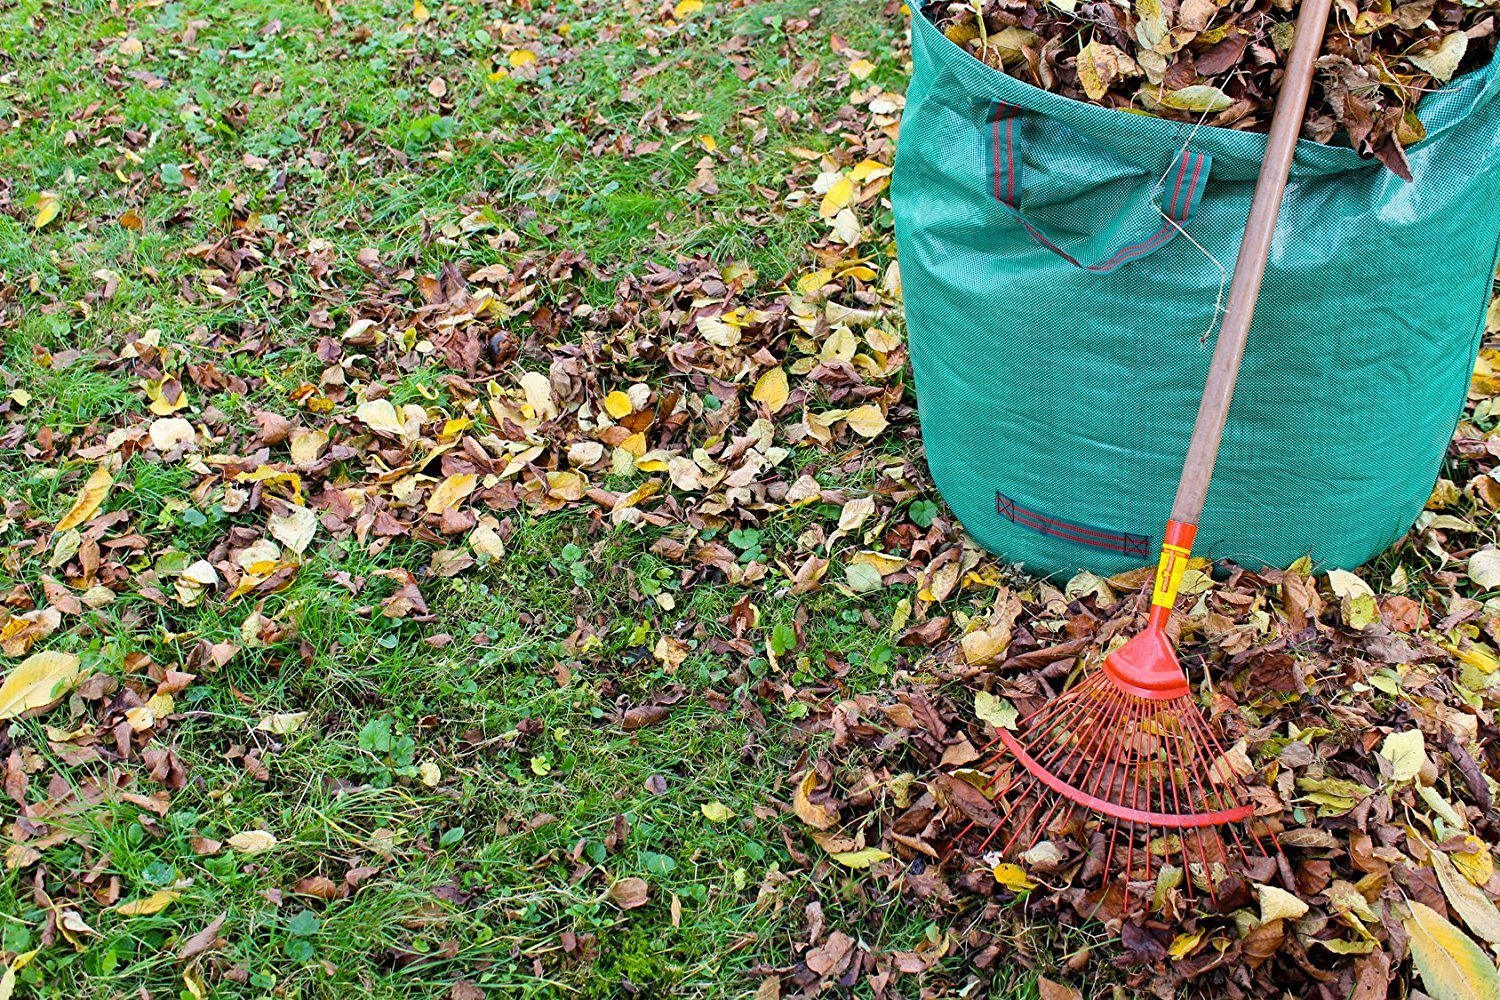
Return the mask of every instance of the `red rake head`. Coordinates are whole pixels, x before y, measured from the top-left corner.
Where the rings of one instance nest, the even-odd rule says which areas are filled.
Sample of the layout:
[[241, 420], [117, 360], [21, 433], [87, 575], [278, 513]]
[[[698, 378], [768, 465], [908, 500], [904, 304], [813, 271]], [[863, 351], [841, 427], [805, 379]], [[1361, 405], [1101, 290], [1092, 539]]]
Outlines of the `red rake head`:
[[1217, 908], [1224, 884], [1244, 876], [1267, 882], [1278, 866], [1255, 832], [1246, 831], [1250, 847], [1235, 826], [1251, 819], [1253, 807], [1239, 802], [1240, 783], [1210, 727], [1190, 697], [1188, 684], [1164, 631], [1157, 621], [1106, 659], [1105, 668], [1047, 704], [989, 745], [999, 751], [985, 763], [984, 771], [993, 775], [984, 789], [1002, 818], [979, 845], [979, 854], [998, 844], [1001, 856], [1010, 856], [1045, 841], [1071, 843], [1088, 854], [1079, 877], [1086, 881], [1096, 876], [1108, 887], [1113, 872], [1124, 874], [1127, 902], [1134, 882], [1150, 897], [1150, 885], [1174, 866], [1189, 902], [1202, 890]]

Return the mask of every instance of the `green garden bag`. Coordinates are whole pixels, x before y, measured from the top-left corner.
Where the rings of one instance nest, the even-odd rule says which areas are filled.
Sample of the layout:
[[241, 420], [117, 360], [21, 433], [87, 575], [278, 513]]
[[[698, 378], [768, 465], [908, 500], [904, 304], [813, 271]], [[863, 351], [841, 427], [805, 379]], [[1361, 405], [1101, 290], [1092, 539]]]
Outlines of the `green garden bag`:
[[[972, 59], [918, 13], [913, 19], [914, 72], [900, 133], [893, 189], [900, 266], [926, 457], [935, 482], [965, 529], [985, 548], [1038, 574], [1112, 573], [1156, 559], [1212, 353], [1217, 313], [1229, 283], [1266, 141], [1264, 136], [1099, 108], [1038, 89]], [[1195, 551], [1250, 567], [1285, 566], [1308, 554], [1320, 568], [1354, 568], [1407, 532], [1428, 499], [1464, 404], [1500, 252], [1500, 71], [1492, 64], [1425, 98], [1419, 112], [1429, 137], [1407, 150], [1415, 181], [1409, 184], [1348, 148], [1301, 143]]]

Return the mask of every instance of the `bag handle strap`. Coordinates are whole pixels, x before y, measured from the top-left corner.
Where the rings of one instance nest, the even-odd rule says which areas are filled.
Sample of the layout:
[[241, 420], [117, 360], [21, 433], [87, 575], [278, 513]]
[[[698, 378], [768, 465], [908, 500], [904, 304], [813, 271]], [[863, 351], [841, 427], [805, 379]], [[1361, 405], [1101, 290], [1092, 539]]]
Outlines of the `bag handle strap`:
[[992, 120], [992, 190], [995, 197], [1011, 211], [1037, 243], [1081, 269], [1096, 273], [1107, 273], [1158, 250], [1173, 241], [1191, 217], [1207, 184], [1212, 165], [1212, 155], [1185, 149], [1168, 173], [1163, 190], [1168, 196], [1163, 224], [1155, 233], [1122, 246], [1097, 262], [1084, 263], [1062, 249], [1058, 243], [1024, 214], [1021, 203], [1024, 186], [1023, 137], [1018, 126], [1023, 109], [1013, 104], [998, 102]]

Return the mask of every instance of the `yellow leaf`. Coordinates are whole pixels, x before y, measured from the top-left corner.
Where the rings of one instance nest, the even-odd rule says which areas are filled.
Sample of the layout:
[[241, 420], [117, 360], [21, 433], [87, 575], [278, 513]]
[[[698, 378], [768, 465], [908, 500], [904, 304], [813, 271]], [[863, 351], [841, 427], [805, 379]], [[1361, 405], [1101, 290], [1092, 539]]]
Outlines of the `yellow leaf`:
[[779, 412], [786, 403], [789, 396], [789, 387], [787, 375], [782, 368], [778, 367], [767, 370], [758, 379], [752, 393], [753, 399], [766, 405], [772, 414]]
[[1169, 956], [1178, 960], [1182, 959], [1194, 949], [1202, 941], [1203, 933], [1201, 930], [1193, 933], [1182, 932], [1176, 936], [1168, 949]]
[[1387, 735], [1378, 753], [1383, 758], [1391, 764], [1393, 781], [1400, 782], [1414, 779], [1428, 762], [1425, 750], [1425, 740], [1421, 730], [1414, 729], [1403, 733], [1392, 733]]
[[633, 406], [627, 392], [616, 390], [611, 392], [605, 397], [603, 405], [606, 412], [614, 419], [619, 420], [633, 412]]
[[861, 183], [873, 176], [888, 176], [892, 171], [890, 167], [876, 160], [866, 158], [850, 171], [851, 180]]
[[356, 409], [355, 416], [373, 431], [403, 438], [405, 433], [404, 426], [397, 413], [393, 404], [387, 399], [376, 399], [364, 402]]
[[1444, 646], [1453, 656], [1484, 674], [1493, 673], [1500, 669], [1500, 660], [1486, 647], [1482, 645], [1472, 645], [1466, 649], [1461, 649], [1456, 646]]
[[[980, 628], [963, 635], [960, 642], [965, 662], [972, 666], [991, 666], [998, 662], [1008, 649], [1012, 639], [1012, 634], [1010, 628]], [[1011, 715], [1012, 725], [1002, 728], [1014, 728], [1014, 714]], [[986, 718], [982, 713], [979, 718]], [[976, 695], [976, 710], [978, 704]]]
[[520, 68], [537, 62], [537, 54], [528, 49], [517, 49], [510, 53], [508, 59], [512, 68]]
[[908, 562], [906, 558], [878, 552], [871, 550], [862, 550], [849, 560], [850, 565], [866, 565], [872, 568], [882, 577], [899, 571], [907, 566]]
[[875, 65], [868, 60], [863, 58], [852, 61], [848, 66], [849, 73], [856, 79], [863, 81], [869, 77], [875, 70]]
[[820, 218], [832, 219], [852, 202], [854, 189], [852, 180], [846, 175], [840, 175], [824, 196], [819, 209]]
[[57, 217], [60, 211], [60, 206], [56, 193], [45, 191], [39, 195], [36, 205], [36, 214], [33, 224], [34, 229], [39, 230], [47, 225]]
[[424, 23], [431, 17], [430, 12], [421, 0], [414, 0], [412, 11], [412, 18], [417, 24]]
[[698, 141], [707, 152], [712, 153], [717, 151], [717, 143], [713, 136], [708, 134], [698, 136]]
[[307, 720], [309, 712], [295, 712], [293, 713], [273, 713], [262, 718], [256, 726], [257, 730], [270, 733], [274, 735], [289, 735], [301, 729]]
[[871, 440], [884, 431], [888, 425], [887, 419], [876, 404], [865, 404], [849, 412], [845, 418], [848, 426], [861, 436]]
[[300, 553], [304, 552], [315, 536], [319, 521], [316, 513], [310, 509], [296, 504], [289, 504], [285, 514], [273, 514], [268, 520], [268, 531], [271, 536], [295, 552]]
[[155, 914], [162, 911], [173, 902], [182, 897], [180, 892], [168, 889], [159, 890], [148, 897], [119, 905], [115, 909], [117, 913], [127, 916], [139, 916]]
[[847, 867], [857, 869], [866, 869], [877, 863], [888, 859], [892, 856], [887, 852], [873, 848], [866, 848], [858, 851], [834, 853], [830, 856], [837, 862]]
[[1450, 858], [1461, 873], [1474, 885], [1481, 886], [1487, 884], [1494, 872], [1493, 859], [1487, 844], [1474, 835], [1466, 835], [1465, 840], [1466, 850], [1454, 853]]
[[55, 527], [55, 532], [63, 532], [82, 525], [91, 519], [108, 494], [113, 482], [112, 476], [106, 467], [100, 464], [90, 476], [72, 505]]
[[793, 805], [797, 816], [810, 826], [820, 830], [828, 830], [838, 823], [838, 812], [826, 805], [812, 802], [810, 797], [817, 784], [817, 773], [810, 769], [795, 790]]
[[992, 868], [992, 875], [997, 883], [1015, 892], [1037, 888], [1037, 883], [1031, 880], [1020, 866], [1012, 863], [999, 863]]
[[269, 832], [264, 830], [252, 830], [236, 834], [228, 838], [226, 842], [233, 850], [245, 854], [257, 854], [274, 848], [278, 843], [277, 838]]
[[984, 691], [977, 691], [975, 695], [975, 713], [978, 718], [999, 729], [1015, 729], [1018, 719], [1018, 711], [1008, 700]]
[[1436, 875], [1451, 908], [1480, 939], [1492, 945], [1500, 942], [1500, 911], [1488, 896], [1459, 873], [1448, 856], [1438, 849], [1429, 845], [1429, 856]]
[[153, 447], [160, 452], [167, 452], [192, 444], [196, 439], [196, 432], [191, 422], [181, 417], [163, 417], [155, 420], [149, 425], [148, 432]]
[[1403, 922], [1409, 936], [1412, 957], [1426, 992], [1435, 1000], [1491, 1000], [1500, 995], [1500, 977], [1488, 956], [1470, 939], [1434, 910], [1415, 900], [1409, 900], [1410, 915]]
[[824, 268], [803, 276], [797, 283], [798, 291], [803, 295], [810, 295], [819, 290], [833, 279], [834, 275], [832, 269]]
[[540, 420], [545, 421], [557, 416], [559, 411], [553, 401], [551, 383], [547, 376], [538, 372], [526, 372], [520, 379], [528, 405], [535, 416]]
[[504, 542], [494, 525], [493, 518], [489, 523], [481, 522], [473, 529], [468, 539], [468, 545], [482, 563], [499, 561], [505, 554]]
[[300, 467], [308, 467], [317, 462], [329, 442], [329, 436], [326, 432], [318, 430], [299, 430], [292, 433], [289, 449], [294, 464]]
[[715, 801], [700, 805], [700, 811], [705, 818], [714, 823], [723, 823], [729, 821], [737, 814], [721, 802]]
[[704, 6], [703, 0], [679, 0], [673, 10], [674, 18], [681, 20], [689, 16], [702, 10]]
[[1257, 889], [1260, 907], [1260, 919], [1263, 924], [1278, 919], [1298, 919], [1307, 913], [1309, 908], [1308, 904], [1293, 894], [1279, 887], [1258, 884]]
[[15, 667], [0, 686], [0, 720], [15, 718], [23, 714], [49, 708], [61, 700], [77, 679], [81, 659], [75, 654], [52, 650], [32, 654]]
[[434, 490], [426, 502], [426, 509], [429, 514], [440, 514], [445, 511], [453, 509], [475, 491], [478, 484], [478, 476], [472, 473], [455, 473], [445, 478]]

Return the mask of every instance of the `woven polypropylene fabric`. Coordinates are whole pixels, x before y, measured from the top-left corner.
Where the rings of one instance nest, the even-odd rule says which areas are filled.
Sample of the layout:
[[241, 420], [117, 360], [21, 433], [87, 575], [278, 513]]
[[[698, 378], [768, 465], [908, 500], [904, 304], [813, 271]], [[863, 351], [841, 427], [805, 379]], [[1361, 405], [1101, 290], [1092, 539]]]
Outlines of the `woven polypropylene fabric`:
[[[902, 122], [893, 191], [904, 297], [927, 460], [940, 491], [970, 534], [989, 550], [1040, 573], [1114, 572], [1148, 561], [1158, 550], [1212, 354], [1217, 314], [1240, 243], [1267, 137], [1099, 108], [1040, 90], [977, 62], [918, 14], [913, 20], [914, 73]], [[1306, 554], [1327, 568], [1358, 566], [1405, 534], [1429, 497], [1466, 396], [1500, 249], [1500, 72], [1493, 64], [1428, 97], [1419, 110], [1430, 137], [1408, 151], [1415, 181], [1409, 184], [1345, 147], [1300, 143], [1220, 456], [1198, 533], [1198, 552], [1252, 566], [1285, 566]], [[1081, 263], [1102, 259], [1159, 231], [1185, 150], [1212, 162], [1201, 197], [1181, 234], [1108, 273], [1082, 269], [1037, 242], [1028, 224]], [[1019, 172], [1018, 210], [1003, 201], [1011, 161]], [[1012, 132], [1003, 107], [1020, 107]]]

